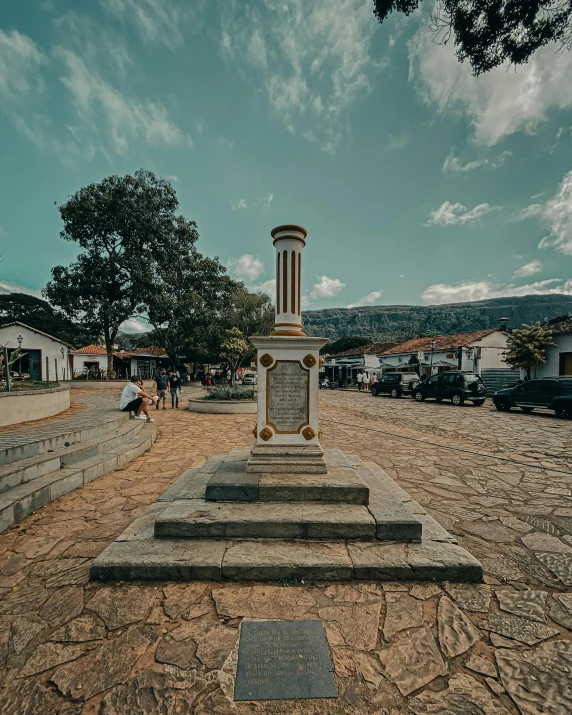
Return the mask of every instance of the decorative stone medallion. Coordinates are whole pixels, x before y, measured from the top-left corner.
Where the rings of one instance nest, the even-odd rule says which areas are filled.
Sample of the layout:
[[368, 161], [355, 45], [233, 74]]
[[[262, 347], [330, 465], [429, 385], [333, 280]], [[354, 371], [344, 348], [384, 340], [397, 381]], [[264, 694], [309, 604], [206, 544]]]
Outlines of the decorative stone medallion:
[[264, 441], [268, 441], [273, 435], [272, 431], [267, 427], [265, 427], [260, 431], [260, 436]]
[[263, 367], [267, 368], [271, 365], [274, 360], [270, 354], [266, 353], [260, 357], [260, 363]]
[[308, 368], [312, 368], [316, 363], [316, 359], [313, 355], [309, 353], [303, 358], [303, 362]]
[[312, 439], [317, 435], [312, 427], [308, 426], [302, 432], [303, 435], [306, 440], [310, 440]]

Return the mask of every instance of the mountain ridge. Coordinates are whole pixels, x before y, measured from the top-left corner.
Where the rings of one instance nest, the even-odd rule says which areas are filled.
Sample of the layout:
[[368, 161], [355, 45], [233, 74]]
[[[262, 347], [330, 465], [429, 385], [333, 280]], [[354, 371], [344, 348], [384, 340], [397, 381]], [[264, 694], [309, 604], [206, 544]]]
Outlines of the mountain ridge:
[[523, 323], [546, 322], [560, 316], [572, 315], [572, 296], [548, 294], [544, 295], [533, 295], [438, 305], [401, 305], [365, 306], [354, 308], [331, 308], [303, 311], [302, 315], [306, 333], [311, 336], [327, 337], [331, 341], [347, 335], [363, 335], [375, 340], [383, 340], [400, 342], [419, 335], [433, 335], [457, 333], [496, 327], [500, 318], [509, 318], [509, 328], [520, 328]]

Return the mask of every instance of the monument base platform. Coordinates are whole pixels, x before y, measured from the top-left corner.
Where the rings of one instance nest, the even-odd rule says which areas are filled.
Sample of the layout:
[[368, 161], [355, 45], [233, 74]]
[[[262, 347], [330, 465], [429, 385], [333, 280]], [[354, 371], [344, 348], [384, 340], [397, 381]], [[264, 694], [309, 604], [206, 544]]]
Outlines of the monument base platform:
[[251, 449], [245, 472], [252, 473], [284, 473], [323, 474], [327, 473], [327, 467], [322, 448], [318, 445], [304, 445], [300, 446], [290, 445], [255, 445]]
[[247, 472], [248, 449], [212, 456], [201, 469], [189, 469], [111, 544], [92, 563], [89, 577], [93, 580], [191, 581], [196, 580], [280, 581], [385, 580], [482, 582], [482, 568], [479, 562], [461, 546], [376, 464], [330, 448], [324, 452], [328, 475], [272, 474]]

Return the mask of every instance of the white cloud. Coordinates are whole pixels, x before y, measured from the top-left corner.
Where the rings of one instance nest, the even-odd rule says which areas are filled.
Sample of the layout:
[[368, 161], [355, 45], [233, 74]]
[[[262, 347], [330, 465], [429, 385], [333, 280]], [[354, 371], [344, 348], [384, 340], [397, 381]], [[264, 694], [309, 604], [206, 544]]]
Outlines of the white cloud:
[[169, 182], [173, 182], [175, 183], [179, 181], [179, 177], [175, 175], [166, 175], [166, 177], [165, 177]]
[[347, 304], [347, 308], [352, 308], [362, 306], [374, 305], [378, 299], [382, 296], [384, 291], [382, 289], [373, 291], [359, 299], [356, 303]]
[[247, 205], [246, 201], [242, 198], [236, 203], [232, 204], [232, 201], [231, 203], [233, 212], [234, 211], [235, 211], [243, 209], [247, 209]]
[[495, 171], [502, 166], [508, 157], [512, 156], [511, 151], [504, 151], [494, 159], [490, 160], [485, 158], [463, 163], [460, 158], [455, 156], [453, 148], [445, 160], [442, 169], [443, 173], [447, 174], [452, 173], [466, 173], [474, 170], [480, 167], [487, 167]]
[[121, 324], [120, 328], [123, 332], [131, 334], [143, 334], [151, 331], [151, 327], [140, 320], [136, 318], [129, 318]]
[[48, 63], [48, 58], [37, 46], [31, 38], [14, 30], [7, 33], [0, 29], [0, 94], [1, 104], [5, 111], [10, 111], [24, 98], [32, 94], [40, 94], [44, 88], [44, 84], [40, 72], [42, 66]]
[[346, 286], [343, 282], [337, 278], [333, 278], [323, 275], [317, 278], [319, 279], [313, 286], [310, 292], [309, 297], [310, 300], [314, 300], [334, 297]]
[[273, 201], [274, 197], [274, 193], [269, 192], [267, 195], [256, 200], [254, 203], [255, 206], [260, 206], [265, 209], [269, 209]]
[[269, 280], [256, 284], [249, 286], [249, 290], [255, 292], [259, 292], [264, 293], [274, 300], [276, 296], [276, 279], [269, 279]]
[[33, 296], [40, 299], [45, 300], [42, 296], [41, 291], [29, 288], [10, 281], [0, 280], [0, 294], [5, 294], [14, 292], [17, 293], [22, 293]]
[[221, 18], [221, 50], [223, 55], [247, 79], [262, 87], [273, 111], [284, 123], [289, 132], [298, 133], [310, 141], [317, 137], [323, 150], [333, 154], [344, 132], [346, 112], [355, 101], [372, 90], [370, 77], [385, 64], [370, 57], [370, 43], [379, 26], [372, 17], [370, 0], [337, 0], [334, 11], [329, 0], [314, 0], [310, 3], [302, 0], [251, 2], [244, 0], [226, 0]]
[[425, 226], [438, 225], [445, 226], [458, 225], [462, 225], [475, 222], [488, 213], [495, 211], [502, 210], [501, 206], [492, 206], [487, 203], [480, 204], [469, 210], [467, 207], [460, 203], [453, 204], [446, 200], [443, 204], [430, 212], [428, 220]]
[[244, 254], [237, 258], [230, 257], [227, 261], [229, 272], [236, 278], [249, 284], [254, 283], [265, 271], [265, 267], [263, 261], [258, 257], [248, 254]]
[[517, 269], [513, 274], [512, 279], [530, 276], [543, 271], [543, 266], [539, 260], [536, 259], [526, 264]]
[[492, 298], [550, 294], [572, 295], [572, 279], [565, 280], [555, 278], [518, 286], [511, 283], [505, 285], [497, 284], [487, 280], [466, 281], [453, 285], [444, 284], [430, 285], [420, 296], [426, 304], [442, 304], [478, 301]]
[[404, 134], [396, 135], [395, 136], [390, 133], [388, 135], [388, 141], [385, 146], [385, 150], [389, 151], [394, 150], [400, 150], [404, 148], [408, 144], [410, 139], [408, 135]]
[[541, 204], [532, 204], [513, 214], [511, 218], [514, 221], [519, 221], [534, 217], [538, 217], [540, 221], [550, 227], [550, 233], [540, 241], [539, 248], [552, 248], [566, 255], [572, 255], [572, 171], [569, 171], [563, 178], [554, 197]]
[[458, 62], [453, 41], [445, 46], [435, 43], [429, 28], [428, 18], [426, 13], [421, 20], [419, 29], [409, 42], [410, 80], [423, 100], [442, 114], [458, 113], [467, 117], [472, 126], [476, 143], [485, 146], [495, 145], [505, 137], [520, 131], [533, 132], [542, 122], [547, 121], [549, 110], [572, 108], [572, 84], [569, 80], [572, 73], [572, 53], [564, 51], [556, 52], [553, 45], [542, 48], [535, 52], [527, 64], [514, 68], [504, 66], [496, 68], [477, 78], [472, 76], [470, 64]]
[[182, 3], [175, 0], [101, 0], [101, 4], [105, 12], [117, 18], [130, 27], [135, 27], [143, 42], [147, 44], [163, 44], [169, 49], [182, 45], [184, 41], [184, 32], [200, 32], [204, 26], [203, 16], [206, 5], [206, 0], [194, 0]]

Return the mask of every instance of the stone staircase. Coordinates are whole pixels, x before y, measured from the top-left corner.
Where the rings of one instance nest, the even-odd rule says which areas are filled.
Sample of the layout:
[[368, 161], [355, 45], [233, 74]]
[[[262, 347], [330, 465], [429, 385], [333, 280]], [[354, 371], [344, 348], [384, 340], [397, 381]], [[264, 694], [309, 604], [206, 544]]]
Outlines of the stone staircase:
[[44, 505], [82, 486], [107, 473], [123, 466], [150, 449], [157, 436], [157, 425], [130, 419], [128, 414], [117, 410], [118, 395], [83, 395], [79, 399], [88, 405], [84, 411], [70, 417], [0, 432], [0, 533]]
[[327, 474], [250, 473], [245, 470], [250, 450], [234, 449], [227, 454], [213, 455], [202, 468], [188, 470], [111, 544], [92, 562], [90, 576], [94, 580], [260, 580], [441, 580], [479, 582], [482, 578], [482, 566], [454, 538], [433, 519], [377, 465], [334, 449], [325, 449]]

